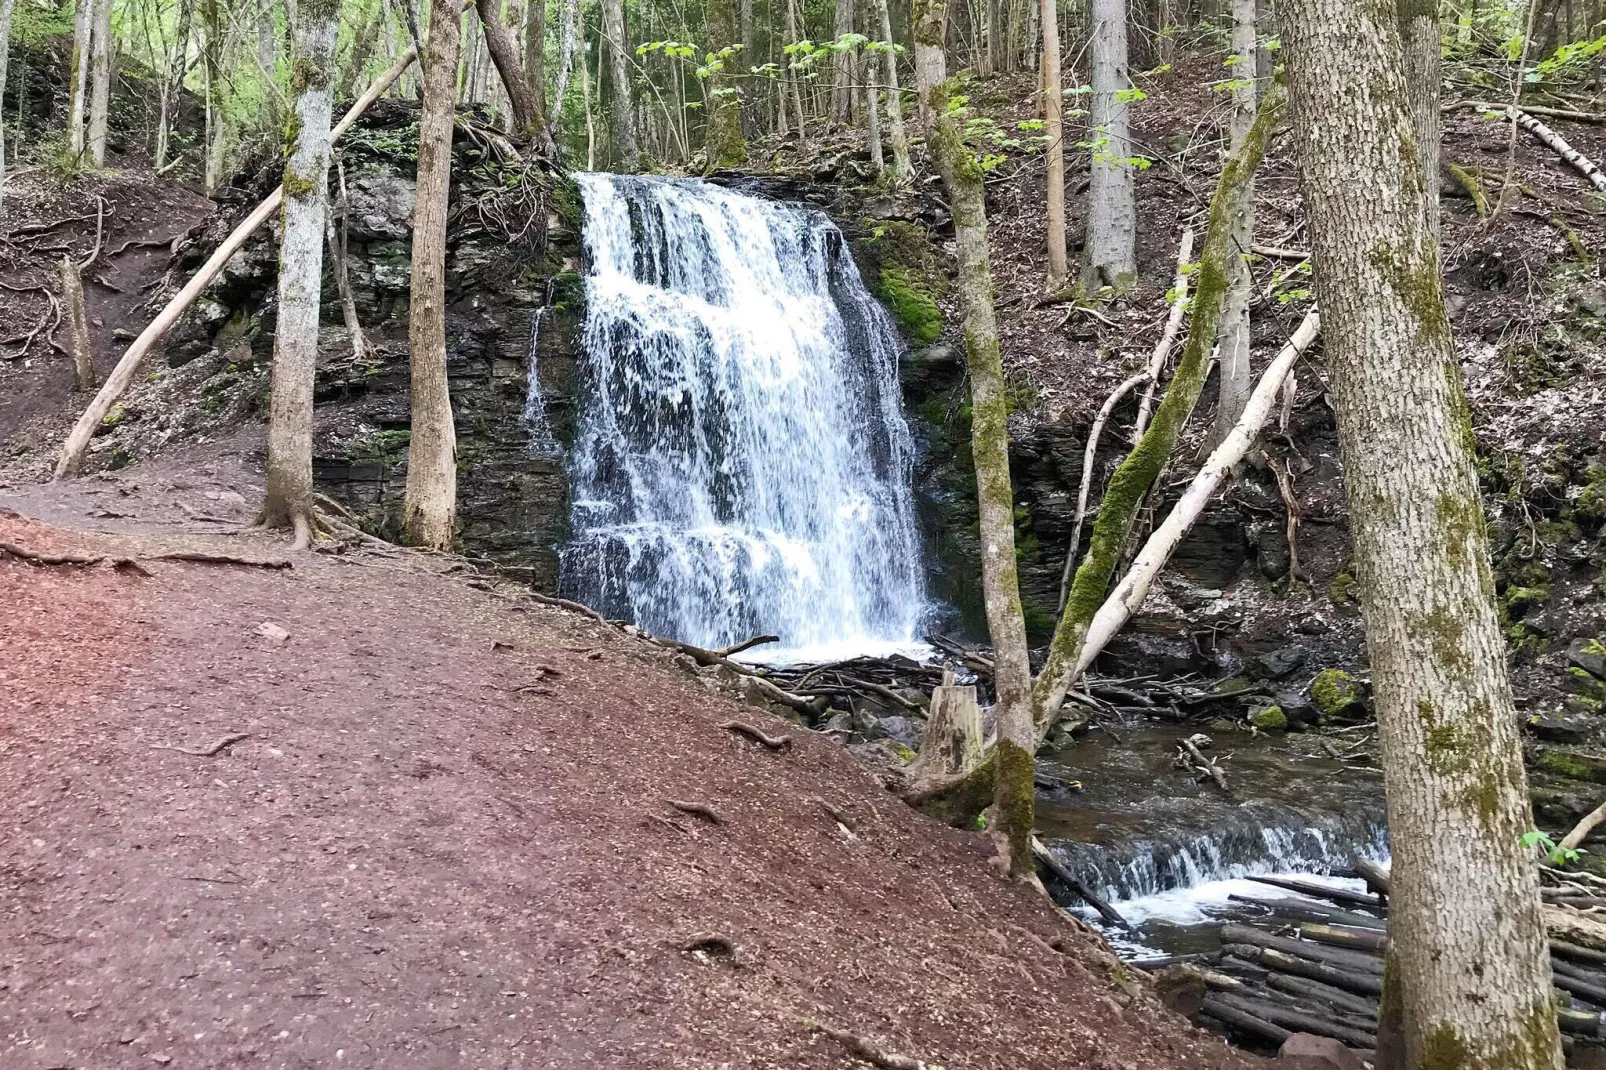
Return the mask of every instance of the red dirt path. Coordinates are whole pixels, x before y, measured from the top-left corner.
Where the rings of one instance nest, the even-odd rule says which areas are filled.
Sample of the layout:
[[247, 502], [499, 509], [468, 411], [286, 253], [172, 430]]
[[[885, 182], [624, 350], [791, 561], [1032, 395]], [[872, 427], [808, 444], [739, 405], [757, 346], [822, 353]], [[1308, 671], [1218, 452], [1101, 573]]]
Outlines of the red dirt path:
[[[812, 1017], [951, 1069], [1243, 1067], [1247, 1060], [1160, 1008], [1146, 991], [1128, 997], [1109, 952], [1037, 896], [996, 876], [982, 836], [943, 828], [904, 807], [835, 744], [709, 692], [651, 648], [588, 620], [479, 589], [448, 558], [298, 556], [291, 571], [147, 561], [150, 577], [100, 568], [40, 567], [0, 555], [0, 1066], [19, 1069], [153, 1067], [836, 1067], [857, 1065], [839, 1042], [807, 1032]], [[0, 539], [37, 549], [77, 548], [140, 555], [178, 543], [246, 556], [282, 556], [283, 540], [185, 533], [75, 534], [62, 524], [105, 481], [25, 506], [52, 515], [56, 526], [0, 515]], [[777, 755], [716, 726], [733, 716], [794, 736], [795, 746]], [[680, 949], [706, 932], [735, 942], [736, 962]], [[718, 826], [672, 809], [669, 799], [707, 803], [726, 819]], [[250, 737], [209, 758], [154, 746], [205, 747], [241, 731]], [[851, 818], [851, 837], [818, 804], [822, 798]], [[283, 643], [256, 634], [265, 621], [290, 632]]]

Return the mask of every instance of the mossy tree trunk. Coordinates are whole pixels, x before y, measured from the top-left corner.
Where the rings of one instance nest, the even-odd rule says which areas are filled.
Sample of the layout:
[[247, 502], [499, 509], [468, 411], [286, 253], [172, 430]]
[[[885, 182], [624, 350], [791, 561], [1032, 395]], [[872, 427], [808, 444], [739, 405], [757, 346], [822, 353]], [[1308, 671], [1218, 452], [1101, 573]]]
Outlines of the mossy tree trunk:
[[330, 157], [332, 103], [339, 0], [302, 0], [295, 29], [291, 92], [291, 122], [287, 129], [275, 344], [271, 372], [271, 397], [267, 449], [266, 498], [261, 521], [271, 527], [294, 529], [296, 548], [306, 548], [313, 530], [312, 439], [313, 396], [327, 212], [326, 186]]
[[733, 0], [707, 0], [706, 7], [709, 51], [716, 54], [728, 48], [737, 48], [723, 63], [724, 69], [712, 72], [708, 79], [709, 112], [705, 135], [705, 148], [710, 168], [738, 167], [747, 161], [747, 147], [741, 131], [741, 107], [735, 73], [740, 71], [745, 58], [739, 46], [736, 10]]
[[1440, 234], [1439, 198], [1441, 122], [1441, 34], [1436, 0], [1399, 0], [1399, 17], [1406, 83], [1417, 148], [1422, 158], [1428, 198], [1430, 228], [1436, 243]]
[[1106, 288], [1117, 294], [1126, 292], [1135, 280], [1135, 178], [1126, 93], [1130, 91], [1126, 0], [1091, 0], [1090, 68], [1092, 89], [1089, 140], [1093, 144], [1088, 199], [1086, 251], [1082, 289], [1091, 296]]
[[972, 407], [972, 446], [977, 480], [985, 610], [995, 659], [997, 741], [995, 745], [992, 833], [1010, 872], [1017, 877], [1033, 876], [1034, 770], [1036, 747], [1028, 650], [1018, 583], [1014, 535], [1013, 493], [1009, 471], [1006, 386], [1003, 373], [988, 251], [984, 172], [962, 137], [959, 119], [949, 111], [950, 93], [942, 58], [946, 0], [915, 0], [918, 89], [927, 104], [929, 150], [948, 191], [953, 215], [959, 266], [957, 284], [964, 308], [964, 328]]
[[1090, 623], [1104, 601], [1120, 555], [1142, 500], [1165, 464], [1205, 385], [1212, 349], [1216, 341], [1232, 261], [1236, 256], [1234, 236], [1236, 192], [1257, 170], [1269, 135], [1283, 113], [1283, 97], [1275, 92], [1268, 97], [1239, 148], [1225, 163], [1211, 203], [1207, 230], [1199, 262], [1191, 323], [1174, 377], [1143, 436], [1111, 477], [1098, 511], [1087, 554], [1079, 566], [1035, 690], [1041, 734], [1050, 729], [1074, 680]]
[[[10, 33], [16, 0], [0, 0], [0, 115], [3, 115], [6, 89]], [[0, 221], [4, 221], [4, 194], [6, 175], [6, 144], [4, 134], [4, 124], [0, 121]]]
[[93, 0], [79, 0], [75, 10], [74, 31], [69, 69], [69, 97], [67, 113], [68, 149], [73, 167], [81, 163], [86, 149], [86, 101], [93, 21]]
[[409, 327], [411, 406], [411, 427], [403, 518], [404, 533], [409, 543], [446, 551], [452, 544], [456, 504], [455, 431], [448, 387], [445, 327], [445, 259], [460, 26], [455, 4], [433, 3], [422, 71], [424, 101], [421, 114], [411, 268], [411, 297]]
[[1555, 1070], [1561, 1058], [1535, 866], [1520, 842], [1532, 819], [1502, 636], [1496, 614], [1469, 412], [1442, 292], [1438, 252], [1429, 219], [1428, 183], [1414, 125], [1396, 8], [1350, 0], [1288, 0], [1279, 8], [1294, 109], [1299, 179], [1310, 223], [1317, 295], [1322, 314], [1373, 679], [1393, 857], [1390, 920], [1392, 951], [1385, 989], [1400, 988], [1407, 1065], [1438, 1070]]

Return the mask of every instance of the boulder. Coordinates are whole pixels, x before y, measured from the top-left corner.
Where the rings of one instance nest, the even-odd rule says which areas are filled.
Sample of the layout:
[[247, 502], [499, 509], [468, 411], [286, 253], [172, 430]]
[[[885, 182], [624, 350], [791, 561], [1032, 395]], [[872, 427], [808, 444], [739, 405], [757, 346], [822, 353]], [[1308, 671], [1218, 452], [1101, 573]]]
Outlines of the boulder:
[[921, 740], [921, 728], [915, 721], [900, 715], [892, 715], [874, 719], [867, 734], [872, 739], [889, 739], [912, 751], [918, 751]]
[[1319, 713], [1312, 701], [1302, 691], [1288, 690], [1276, 692], [1273, 698], [1275, 705], [1281, 709], [1291, 727], [1304, 727], [1314, 725], [1319, 721]]
[[378, 172], [360, 175], [351, 181], [348, 191], [349, 202], [348, 229], [353, 236], [369, 239], [405, 239], [410, 238], [413, 212], [416, 202], [416, 185], [412, 180], [395, 173]]
[[1364, 1070], [1365, 1065], [1360, 1055], [1337, 1040], [1306, 1033], [1295, 1033], [1287, 1038], [1279, 1049], [1277, 1065], [1288, 1070]]
[[1260, 654], [1253, 658], [1250, 663], [1250, 672], [1261, 679], [1279, 679], [1303, 667], [1309, 659], [1309, 649], [1298, 645], [1289, 645]]
[[1310, 686], [1311, 698], [1320, 715], [1324, 718], [1340, 717], [1355, 712], [1364, 702], [1364, 692], [1361, 684], [1353, 675], [1340, 669], [1330, 668], [1317, 673]]
[[1553, 743], [1576, 744], [1584, 742], [1596, 728], [1596, 719], [1577, 712], [1552, 712], [1531, 714], [1527, 720], [1529, 730], [1539, 739]]
[[1567, 652], [1568, 665], [1582, 670], [1598, 678], [1606, 679], [1606, 643], [1597, 638], [1577, 638], [1570, 643]]
[[1249, 721], [1254, 727], [1263, 731], [1285, 731], [1288, 727], [1288, 719], [1283, 710], [1277, 706], [1269, 706], [1252, 711], [1249, 716]]

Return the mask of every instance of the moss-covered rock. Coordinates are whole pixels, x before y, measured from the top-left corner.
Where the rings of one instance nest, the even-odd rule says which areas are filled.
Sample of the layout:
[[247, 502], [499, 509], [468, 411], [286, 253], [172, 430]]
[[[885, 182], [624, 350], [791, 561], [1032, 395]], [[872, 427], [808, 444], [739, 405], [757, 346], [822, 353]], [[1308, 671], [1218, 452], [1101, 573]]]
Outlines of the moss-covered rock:
[[923, 345], [933, 342], [940, 336], [946, 322], [930, 289], [910, 270], [902, 267], [883, 267], [872, 292], [887, 306], [907, 338], [913, 343]]
[[1360, 705], [1364, 700], [1364, 688], [1352, 674], [1336, 668], [1331, 668], [1320, 671], [1310, 685], [1311, 698], [1322, 718], [1340, 716]]
[[1333, 577], [1329, 584], [1328, 589], [1329, 596], [1334, 603], [1340, 605], [1353, 604], [1358, 598], [1357, 582], [1352, 574], [1347, 571], [1341, 571]]
[[906, 337], [915, 345], [929, 345], [941, 335], [947, 323], [935, 299], [946, 289], [946, 281], [930, 233], [917, 224], [899, 221], [884, 221], [868, 223], [868, 237], [859, 245], [866, 261], [866, 276], [872, 291], [889, 309]]
[[1606, 759], [1578, 751], [1566, 750], [1559, 747], [1538, 747], [1534, 759], [1534, 767], [1540, 771], [1571, 779], [1606, 784]]
[[1288, 719], [1283, 710], [1278, 706], [1270, 706], [1255, 710], [1249, 715], [1249, 721], [1255, 728], [1265, 731], [1286, 731], [1288, 727]]

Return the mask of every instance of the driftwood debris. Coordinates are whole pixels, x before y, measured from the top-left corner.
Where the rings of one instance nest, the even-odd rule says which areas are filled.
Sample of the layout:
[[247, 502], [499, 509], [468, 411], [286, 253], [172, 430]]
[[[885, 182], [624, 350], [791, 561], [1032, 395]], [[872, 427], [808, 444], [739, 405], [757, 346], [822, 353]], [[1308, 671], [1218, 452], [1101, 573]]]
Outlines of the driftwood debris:
[[1056, 858], [1052, 854], [1039, 838], [1033, 836], [1031, 842], [1033, 853], [1046, 869], [1102, 916], [1107, 923], [1123, 928], [1128, 927], [1124, 918], [1104, 899], [1092, 890]]

